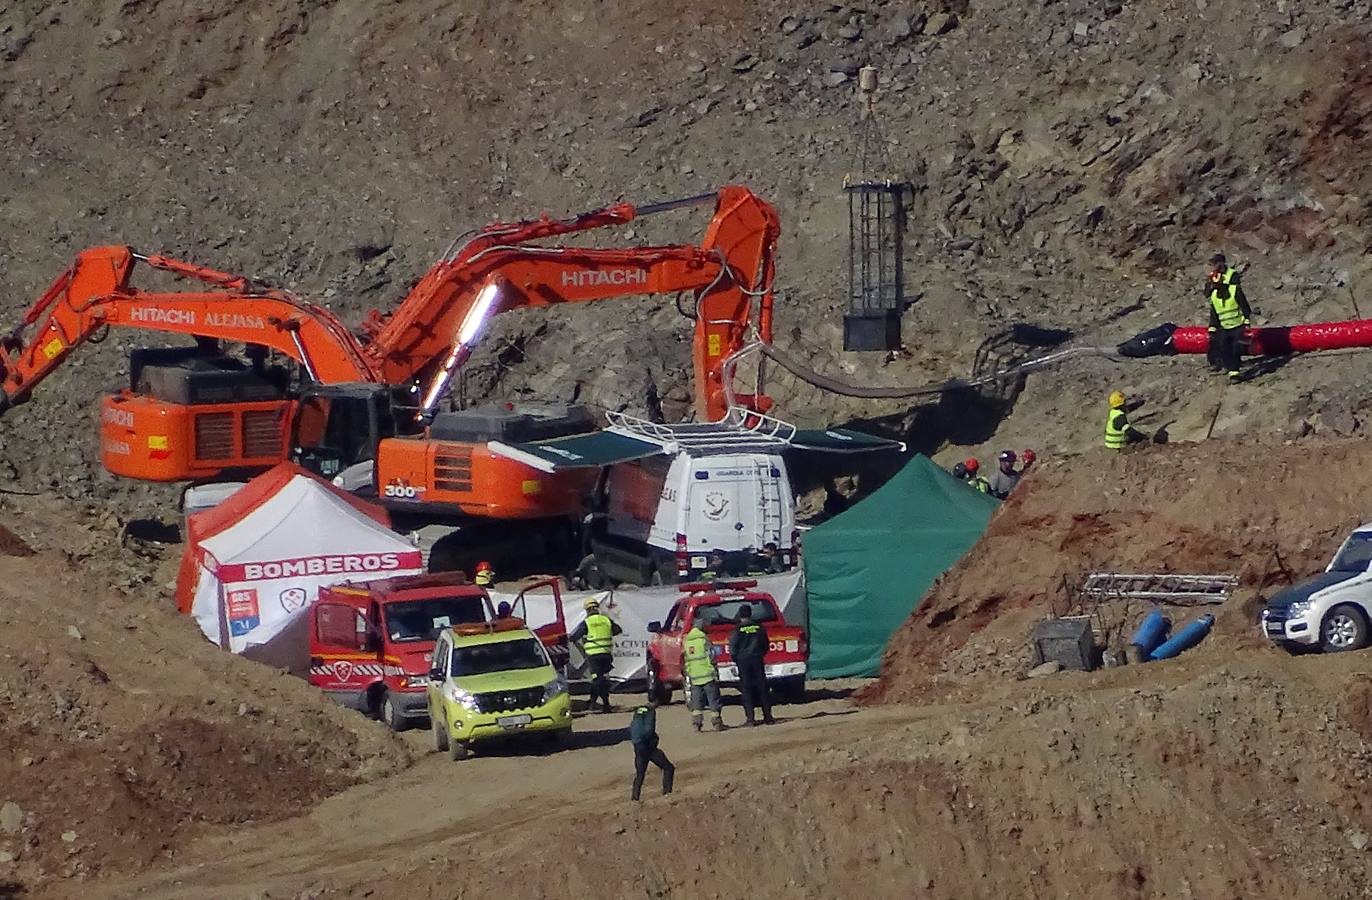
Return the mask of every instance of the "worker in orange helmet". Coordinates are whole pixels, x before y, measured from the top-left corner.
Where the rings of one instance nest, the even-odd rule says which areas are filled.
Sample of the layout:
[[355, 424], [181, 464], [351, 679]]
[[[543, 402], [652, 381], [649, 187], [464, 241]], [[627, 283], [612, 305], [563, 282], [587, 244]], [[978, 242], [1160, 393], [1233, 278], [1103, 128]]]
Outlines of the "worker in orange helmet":
[[990, 493], [990, 485], [986, 478], [979, 474], [979, 463], [976, 458], [970, 457], [963, 464], [966, 475], [966, 480], [969, 485], [981, 493]]
[[486, 561], [482, 561], [477, 564], [475, 571], [474, 583], [479, 586], [486, 587], [490, 587], [494, 581], [494, 571], [492, 565]]

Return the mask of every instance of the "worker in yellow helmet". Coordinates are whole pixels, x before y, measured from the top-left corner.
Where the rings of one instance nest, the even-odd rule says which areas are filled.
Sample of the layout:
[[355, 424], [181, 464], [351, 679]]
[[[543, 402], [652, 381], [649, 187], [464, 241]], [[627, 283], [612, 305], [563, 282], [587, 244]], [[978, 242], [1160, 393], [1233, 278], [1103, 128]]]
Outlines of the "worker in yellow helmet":
[[591, 703], [594, 708], [598, 699], [601, 703], [601, 712], [611, 712], [609, 675], [613, 667], [613, 637], [622, 633], [621, 627], [600, 610], [601, 599], [609, 596], [607, 592], [588, 598], [584, 603], [586, 618], [569, 634], [569, 641], [580, 646], [591, 675]]
[[1131, 444], [1147, 441], [1148, 436], [1131, 425], [1128, 421], [1126, 409], [1126, 397], [1120, 390], [1113, 390], [1108, 397], [1109, 410], [1105, 426], [1105, 447], [1114, 450], [1120, 450]]

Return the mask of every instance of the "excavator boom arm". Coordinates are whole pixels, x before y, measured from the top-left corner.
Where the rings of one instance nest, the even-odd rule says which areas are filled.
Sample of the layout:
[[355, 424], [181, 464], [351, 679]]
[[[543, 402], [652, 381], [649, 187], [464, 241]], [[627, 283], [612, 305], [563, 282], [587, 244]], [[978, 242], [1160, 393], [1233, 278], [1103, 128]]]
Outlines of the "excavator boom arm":
[[[127, 247], [103, 247], [84, 251], [25, 314], [22, 324], [0, 344], [0, 409], [21, 402], [79, 346], [108, 325], [135, 328], [261, 345], [295, 358], [313, 379], [324, 382], [375, 381], [375, 372], [350, 332], [326, 309], [300, 302], [281, 292], [254, 289], [247, 279], [160, 257], [140, 257]], [[139, 259], [151, 266], [220, 287], [214, 291], [157, 293], [139, 291], [128, 284]]]
[[[722, 419], [728, 407], [723, 362], [753, 339], [771, 340], [775, 244], [781, 228], [774, 209], [744, 187], [729, 186], [714, 194], [637, 208], [627, 204], [560, 221], [545, 219], [520, 224], [492, 226], [432, 267], [390, 317], [372, 321], [373, 341], [364, 349], [387, 382], [398, 383], [417, 377], [430, 383], [425, 397], [434, 401], [467, 355], [479, 329], [492, 315], [515, 308], [687, 291], [695, 292], [693, 358], [697, 413], [706, 420]], [[532, 245], [528, 241], [626, 223], [646, 214], [712, 200], [717, 207], [700, 245], [604, 249]]]

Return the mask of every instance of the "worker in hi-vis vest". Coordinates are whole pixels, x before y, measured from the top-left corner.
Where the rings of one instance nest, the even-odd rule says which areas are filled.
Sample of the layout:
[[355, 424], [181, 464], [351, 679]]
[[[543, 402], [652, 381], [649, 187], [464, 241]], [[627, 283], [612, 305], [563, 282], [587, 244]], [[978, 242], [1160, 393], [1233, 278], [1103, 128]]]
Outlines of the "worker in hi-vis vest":
[[683, 673], [685, 677], [688, 705], [692, 714], [692, 726], [695, 731], [701, 731], [704, 709], [708, 706], [712, 716], [712, 727], [717, 731], [723, 731], [722, 706], [713, 644], [702, 628], [702, 618], [709, 612], [699, 611], [684, 639], [683, 646]]
[[1212, 270], [1206, 285], [1206, 296], [1209, 303], [1210, 317], [1208, 332], [1209, 345], [1207, 357], [1212, 371], [1225, 372], [1231, 382], [1238, 381], [1241, 375], [1242, 357], [1247, 328], [1250, 324], [1251, 310], [1240, 281], [1240, 273], [1228, 266], [1225, 256], [1217, 253], [1211, 258]]
[[601, 594], [587, 599], [584, 604], [586, 616], [582, 623], [578, 624], [569, 637], [570, 641], [580, 646], [591, 675], [591, 703], [593, 708], [599, 698], [601, 711], [607, 713], [611, 711], [609, 695], [610, 691], [608, 676], [613, 667], [613, 637], [622, 633], [622, 628], [608, 616], [600, 611]]
[[1125, 408], [1126, 396], [1118, 390], [1113, 390], [1108, 398], [1109, 409], [1105, 426], [1105, 445], [1108, 449], [1119, 450], [1131, 444], [1147, 441], [1148, 436], [1129, 424]]

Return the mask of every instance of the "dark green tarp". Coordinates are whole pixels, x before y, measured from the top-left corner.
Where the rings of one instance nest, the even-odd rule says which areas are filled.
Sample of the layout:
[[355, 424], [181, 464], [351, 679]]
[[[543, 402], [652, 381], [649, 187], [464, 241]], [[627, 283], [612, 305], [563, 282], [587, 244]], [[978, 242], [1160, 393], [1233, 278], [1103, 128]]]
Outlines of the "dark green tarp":
[[517, 460], [540, 471], [549, 472], [566, 469], [601, 467], [663, 453], [662, 444], [610, 431], [598, 431], [534, 442], [516, 443], [490, 442], [489, 447], [495, 454]]
[[794, 449], [819, 451], [833, 453], [860, 453], [877, 451], [904, 450], [906, 446], [901, 442], [840, 428], [834, 428], [825, 430], [797, 430], [790, 443]]
[[936, 578], [948, 569], [982, 536], [998, 501], [962, 483], [923, 456], [916, 456], [884, 486], [846, 511], [803, 535], [803, 557], [807, 585], [811, 650], [809, 675], [817, 678], [876, 675], [887, 640], [907, 618]]

